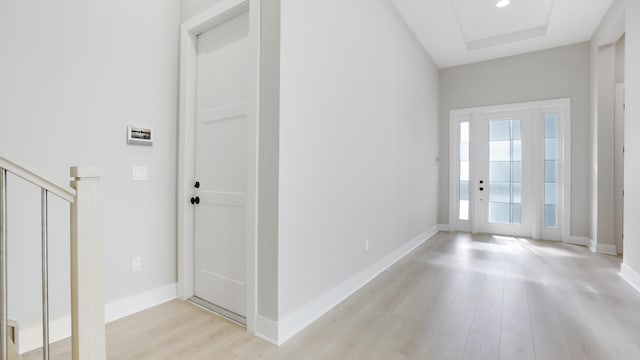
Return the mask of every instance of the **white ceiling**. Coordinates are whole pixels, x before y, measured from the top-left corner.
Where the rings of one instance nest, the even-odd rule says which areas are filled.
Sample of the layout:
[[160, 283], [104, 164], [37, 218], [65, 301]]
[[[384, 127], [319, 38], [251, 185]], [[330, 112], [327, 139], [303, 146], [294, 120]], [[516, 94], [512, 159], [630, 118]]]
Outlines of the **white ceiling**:
[[496, 8], [497, 0], [392, 0], [399, 11], [437, 65], [442, 68], [482, 61], [583, 42], [590, 40], [613, 0], [511, 0], [511, 5], [504, 8]]

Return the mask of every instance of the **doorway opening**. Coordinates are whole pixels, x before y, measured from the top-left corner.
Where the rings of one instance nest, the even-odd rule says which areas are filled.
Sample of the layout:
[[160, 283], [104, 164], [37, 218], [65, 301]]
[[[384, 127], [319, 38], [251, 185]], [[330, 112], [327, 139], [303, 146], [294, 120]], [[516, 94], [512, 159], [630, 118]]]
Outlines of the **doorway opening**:
[[240, 0], [215, 5], [182, 24], [181, 35], [181, 60], [178, 185], [178, 296], [182, 299], [192, 299], [201, 306], [211, 309], [239, 323], [246, 323], [247, 331], [256, 332], [256, 242], [258, 110], [259, 88], [260, 1]]
[[476, 233], [487, 233], [559, 241], [569, 241], [570, 223], [570, 99], [560, 99], [547, 101], [455, 110], [450, 112], [450, 226], [455, 230]]

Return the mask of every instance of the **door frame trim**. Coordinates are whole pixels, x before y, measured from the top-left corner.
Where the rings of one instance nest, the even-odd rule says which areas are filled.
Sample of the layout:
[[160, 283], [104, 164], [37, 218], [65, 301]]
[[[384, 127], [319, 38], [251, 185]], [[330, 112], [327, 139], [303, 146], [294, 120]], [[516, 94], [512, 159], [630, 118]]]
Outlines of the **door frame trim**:
[[[457, 214], [457, 201], [458, 195], [457, 188], [459, 153], [458, 127], [460, 122], [467, 121], [472, 122], [480, 116], [489, 113], [509, 111], [539, 111], [549, 108], [561, 108], [563, 120], [559, 127], [560, 135], [562, 139], [562, 146], [558, 151], [563, 163], [561, 175], [563, 179], [562, 186], [562, 213], [560, 214], [562, 226], [561, 235], [561, 242], [571, 243], [571, 127], [572, 120], [571, 111], [571, 98], [562, 98], [539, 101], [517, 103], [450, 110], [449, 115], [449, 225], [451, 231], [462, 231], [471, 232], [475, 227], [473, 223], [474, 219], [473, 212], [474, 204], [470, 203], [470, 214], [469, 221], [459, 221]], [[534, 226], [531, 237], [541, 233], [542, 227]], [[470, 186], [474, 177], [474, 173], [470, 173]], [[470, 190], [470, 200], [473, 198]]]
[[616, 246], [616, 254], [623, 254], [624, 250], [624, 192], [624, 147], [625, 109], [625, 82], [615, 83], [614, 111], [615, 109], [614, 118], [614, 231]]
[[194, 210], [189, 200], [193, 193], [193, 188], [195, 169], [195, 139], [197, 60], [197, 39], [198, 35], [244, 13], [249, 13], [249, 39], [252, 55], [250, 62], [249, 77], [251, 81], [249, 89], [248, 136], [248, 147], [246, 243], [246, 322], [248, 332], [255, 332], [257, 295], [256, 274], [258, 178], [258, 149], [260, 50], [260, 0], [224, 0], [199, 14], [183, 22], [181, 26], [180, 73], [178, 137], [177, 245], [177, 271], [178, 275], [177, 290], [178, 297], [185, 300], [193, 296], [195, 292], [194, 250], [195, 222]]

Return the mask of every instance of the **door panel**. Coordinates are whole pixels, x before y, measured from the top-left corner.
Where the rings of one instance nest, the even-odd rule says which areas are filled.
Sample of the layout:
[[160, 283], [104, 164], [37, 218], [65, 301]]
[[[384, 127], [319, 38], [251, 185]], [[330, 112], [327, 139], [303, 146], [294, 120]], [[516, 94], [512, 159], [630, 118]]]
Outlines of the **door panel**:
[[476, 201], [475, 206], [474, 231], [479, 232], [519, 236], [530, 236], [532, 223], [526, 216], [534, 213], [534, 202], [530, 198], [529, 191], [530, 182], [526, 175], [531, 160], [528, 153], [522, 146], [528, 144], [522, 133], [529, 128], [527, 113], [506, 113], [480, 117], [471, 124], [472, 130], [471, 142], [474, 149], [472, 156], [472, 165], [475, 182]]
[[201, 197], [202, 202], [199, 206], [196, 219], [198, 226], [195, 260], [197, 266], [195, 295], [211, 303], [240, 315], [244, 315], [246, 310], [245, 280], [245, 267], [239, 256], [245, 254], [245, 206], [230, 206], [211, 198]]
[[200, 35], [198, 41], [196, 140], [196, 178], [200, 186], [194, 192], [201, 202], [195, 206], [195, 296], [223, 309], [242, 316], [246, 316], [246, 199], [248, 142], [247, 105], [249, 89], [248, 67], [249, 55], [248, 28], [248, 15], [244, 14]]
[[199, 134], [202, 143], [201, 152], [202, 166], [198, 175], [198, 180], [210, 189], [222, 189], [226, 192], [246, 192], [246, 167], [238, 166], [238, 164], [247, 164], [247, 149], [245, 145], [247, 138], [247, 120], [245, 107], [244, 114], [214, 121], [208, 121], [209, 114], [203, 114]]

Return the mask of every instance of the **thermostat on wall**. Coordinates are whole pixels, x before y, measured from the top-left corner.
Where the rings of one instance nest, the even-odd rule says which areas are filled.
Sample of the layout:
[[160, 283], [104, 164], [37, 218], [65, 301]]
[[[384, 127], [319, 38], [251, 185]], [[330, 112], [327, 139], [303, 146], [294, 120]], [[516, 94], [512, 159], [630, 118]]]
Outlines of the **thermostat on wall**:
[[150, 146], [153, 144], [152, 129], [148, 128], [144, 128], [132, 126], [128, 126], [127, 131], [127, 143], [131, 145], [145, 145]]

